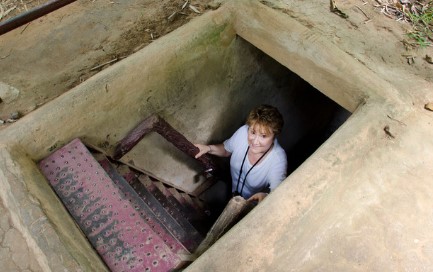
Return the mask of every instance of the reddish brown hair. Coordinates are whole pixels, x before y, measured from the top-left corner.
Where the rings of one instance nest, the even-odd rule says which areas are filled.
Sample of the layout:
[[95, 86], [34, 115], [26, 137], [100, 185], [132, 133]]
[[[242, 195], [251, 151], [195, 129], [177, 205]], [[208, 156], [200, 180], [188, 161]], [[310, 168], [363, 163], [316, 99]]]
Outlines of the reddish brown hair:
[[270, 132], [272, 132], [276, 135], [280, 134], [283, 126], [284, 125], [284, 121], [282, 116], [278, 109], [272, 106], [268, 105], [261, 105], [251, 110], [248, 116], [246, 123], [249, 127], [256, 125], [262, 126]]

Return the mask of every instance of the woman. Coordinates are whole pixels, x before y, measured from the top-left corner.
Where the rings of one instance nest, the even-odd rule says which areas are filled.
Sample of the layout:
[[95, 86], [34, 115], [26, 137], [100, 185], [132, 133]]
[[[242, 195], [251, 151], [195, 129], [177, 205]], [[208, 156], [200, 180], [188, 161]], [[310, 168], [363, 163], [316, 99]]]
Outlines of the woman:
[[284, 122], [281, 114], [276, 108], [268, 105], [261, 105], [250, 112], [245, 125], [241, 127], [234, 133], [232, 137], [220, 144], [212, 145], [195, 144], [199, 149], [199, 153], [195, 156], [198, 158], [206, 153], [222, 157], [230, 157], [230, 164], [232, 180], [232, 193], [235, 195], [240, 195], [249, 201], [261, 201], [268, 195], [264, 191], [269, 187], [271, 191], [277, 187], [286, 176], [287, 160], [285, 152], [279, 144], [276, 137], [281, 131]]

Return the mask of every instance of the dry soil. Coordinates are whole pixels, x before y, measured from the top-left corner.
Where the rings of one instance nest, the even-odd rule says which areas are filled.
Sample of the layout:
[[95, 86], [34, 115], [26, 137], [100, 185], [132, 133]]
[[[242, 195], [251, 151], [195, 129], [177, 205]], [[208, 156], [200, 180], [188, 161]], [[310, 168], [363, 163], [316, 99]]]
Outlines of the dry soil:
[[[182, 0], [130, 0], [126, 1], [106, 0], [79, 0], [56, 11], [1, 36], [0, 37], [0, 81], [16, 88], [20, 94], [11, 102], [0, 101], [0, 120], [5, 121], [15, 115], [23, 116], [74, 87], [90, 77], [188, 22], [195, 17], [219, 7], [223, 0], [186, 1]], [[349, 54], [368, 67], [384, 66], [389, 67], [389, 71], [411, 74], [433, 82], [432, 64], [424, 60], [426, 55], [433, 56], [432, 47], [414, 49], [407, 46], [405, 34], [412, 29], [409, 23], [397, 21], [384, 15], [382, 7], [375, 0], [339, 0], [334, 2], [342, 12], [350, 17], [345, 19], [338, 15], [322, 17], [319, 13], [330, 12], [330, 5], [328, 1], [297, 2], [290, 6], [282, 4], [278, 5], [279, 1], [262, 2], [320, 31]], [[9, 18], [48, 1], [36, 0], [1, 0], [3, 13], [13, 8], [2, 20]], [[380, 39], [381, 34], [389, 40], [390, 35], [394, 37], [392, 42], [383, 43]], [[335, 30], [335, 22], [346, 27]], [[10, 123], [6, 122], [0, 125], [0, 129], [7, 127]], [[401, 82], [410, 87], [410, 82]], [[380, 35], [368, 35], [373, 32]]]

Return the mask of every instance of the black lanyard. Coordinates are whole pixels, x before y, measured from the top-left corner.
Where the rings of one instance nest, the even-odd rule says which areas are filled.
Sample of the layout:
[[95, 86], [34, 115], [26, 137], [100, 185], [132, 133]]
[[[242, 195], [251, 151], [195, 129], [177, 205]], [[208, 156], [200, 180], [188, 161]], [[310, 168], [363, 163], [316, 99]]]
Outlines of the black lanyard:
[[260, 161], [267, 153], [272, 147], [272, 144], [271, 147], [258, 159], [248, 171], [245, 176], [240, 192], [238, 192], [238, 188], [243, 170], [244, 163], [249, 150], [249, 145], [245, 153], [241, 166], [237, 182], [236, 190], [234, 193], [234, 195], [242, 195], [243, 189], [246, 182], [246, 179], [248, 175], [251, 171]]

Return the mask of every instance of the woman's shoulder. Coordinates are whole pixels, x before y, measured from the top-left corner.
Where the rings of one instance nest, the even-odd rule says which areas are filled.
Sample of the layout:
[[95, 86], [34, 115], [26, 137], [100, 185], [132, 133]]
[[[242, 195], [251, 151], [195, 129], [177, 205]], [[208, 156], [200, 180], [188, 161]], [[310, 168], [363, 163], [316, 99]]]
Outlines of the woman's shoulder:
[[225, 148], [228, 152], [233, 153], [240, 148], [244, 148], [245, 145], [248, 145], [247, 140], [248, 130], [248, 126], [244, 125], [237, 129], [237, 130], [230, 138], [223, 142]]
[[248, 133], [248, 125], [244, 124], [246, 125], [243, 125], [237, 130], [243, 132], [244, 133]]
[[241, 137], [243, 138], [247, 136], [248, 134], [248, 126], [246, 125], [244, 125], [239, 128], [238, 129], [233, 135], [235, 137]]

